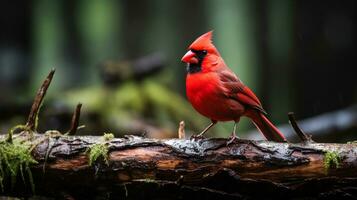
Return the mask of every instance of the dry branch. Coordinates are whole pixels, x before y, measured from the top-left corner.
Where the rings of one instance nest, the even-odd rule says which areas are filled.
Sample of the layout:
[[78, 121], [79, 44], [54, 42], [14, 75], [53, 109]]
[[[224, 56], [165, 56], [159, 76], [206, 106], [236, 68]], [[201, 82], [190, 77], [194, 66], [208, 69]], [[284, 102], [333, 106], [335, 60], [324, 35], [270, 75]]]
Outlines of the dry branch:
[[311, 142], [315, 142], [311, 139], [311, 136], [309, 136], [303, 132], [299, 126], [298, 126], [293, 112], [289, 112], [288, 115], [289, 121], [295, 132], [303, 143]]
[[48, 88], [52, 80], [53, 76], [55, 72], [55, 69], [52, 69], [45, 80], [44, 81], [42, 85], [38, 91], [33, 103], [26, 125], [27, 128], [32, 131], [36, 131], [37, 125], [37, 119], [38, 113], [44, 98], [46, 94]]
[[73, 114], [71, 122], [71, 126], [68, 132], [68, 135], [75, 135], [77, 131], [79, 125], [80, 113], [82, 105], [81, 103], [78, 103], [76, 107], [75, 112]]

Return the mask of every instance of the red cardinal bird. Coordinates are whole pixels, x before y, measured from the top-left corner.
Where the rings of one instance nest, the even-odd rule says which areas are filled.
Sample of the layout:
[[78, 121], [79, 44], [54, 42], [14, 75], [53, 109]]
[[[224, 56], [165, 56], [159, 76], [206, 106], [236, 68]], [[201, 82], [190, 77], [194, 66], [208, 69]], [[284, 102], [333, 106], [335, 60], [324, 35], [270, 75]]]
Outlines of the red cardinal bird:
[[238, 138], [235, 133], [237, 124], [242, 116], [247, 116], [253, 121], [256, 126], [268, 140], [279, 142], [285, 142], [286, 140], [283, 134], [267, 119], [265, 111], [256, 95], [228, 68], [217, 49], [212, 43], [212, 30], [198, 38], [188, 47], [189, 51], [180, 59], [187, 64], [186, 91], [188, 99], [194, 108], [201, 114], [211, 119], [212, 123], [208, 126], [196, 137], [200, 137], [219, 121], [235, 121], [230, 142]]

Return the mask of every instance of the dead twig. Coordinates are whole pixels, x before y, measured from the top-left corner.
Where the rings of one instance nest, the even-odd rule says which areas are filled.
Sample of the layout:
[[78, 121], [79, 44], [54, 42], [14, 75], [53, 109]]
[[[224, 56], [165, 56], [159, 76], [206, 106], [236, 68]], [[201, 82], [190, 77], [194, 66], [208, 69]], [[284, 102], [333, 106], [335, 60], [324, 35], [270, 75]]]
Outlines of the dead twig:
[[71, 126], [68, 132], [68, 135], [75, 135], [78, 129], [79, 122], [81, 109], [82, 105], [81, 103], [78, 103], [74, 113], [73, 114], [71, 124]]
[[185, 122], [183, 121], [182, 120], [179, 124], [178, 133], [178, 138], [181, 139], [185, 139], [185, 128], [184, 130], [185, 126]]
[[55, 73], [55, 69], [52, 69], [42, 84], [40, 88], [37, 93], [31, 108], [26, 125], [26, 128], [31, 131], [36, 131], [38, 122], [38, 114], [43, 101], [44, 97], [51, 82], [54, 74]]
[[308, 135], [301, 130], [297, 123], [293, 112], [289, 112], [288, 115], [289, 121], [294, 130], [298, 136], [301, 140], [302, 142], [306, 143], [310, 142], [314, 142], [311, 137], [312, 136]]

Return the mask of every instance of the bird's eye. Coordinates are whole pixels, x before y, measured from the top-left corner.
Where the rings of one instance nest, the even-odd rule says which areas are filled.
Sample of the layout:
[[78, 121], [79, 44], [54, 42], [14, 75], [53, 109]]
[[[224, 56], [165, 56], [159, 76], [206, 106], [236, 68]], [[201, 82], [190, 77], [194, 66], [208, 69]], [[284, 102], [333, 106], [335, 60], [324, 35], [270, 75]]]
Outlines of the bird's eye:
[[196, 57], [200, 60], [201, 60], [207, 55], [207, 51], [205, 50], [199, 50], [191, 49], [192, 52], [196, 54]]
[[205, 50], [199, 50], [191, 49], [191, 51], [197, 54], [204, 55], [208, 54], [207, 53], [207, 51]]

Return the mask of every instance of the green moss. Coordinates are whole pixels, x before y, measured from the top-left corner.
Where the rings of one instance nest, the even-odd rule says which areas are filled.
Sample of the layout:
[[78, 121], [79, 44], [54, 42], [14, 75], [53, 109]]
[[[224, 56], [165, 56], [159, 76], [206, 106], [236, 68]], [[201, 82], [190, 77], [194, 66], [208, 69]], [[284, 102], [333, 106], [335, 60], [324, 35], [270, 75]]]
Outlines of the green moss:
[[15, 183], [18, 175], [20, 174], [23, 181], [25, 183], [24, 171], [27, 173], [31, 187], [34, 192], [34, 186], [31, 172], [29, 167], [33, 164], [37, 164], [37, 161], [32, 157], [30, 149], [31, 145], [28, 143], [19, 141], [15, 139], [11, 142], [1, 141], [0, 144], [0, 185], [2, 192], [4, 189], [3, 180], [7, 178], [11, 178], [11, 185], [13, 186]]
[[108, 165], [108, 149], [107, 145], [100, 143], [101, 144], [96, 144], [92, 145], [89, 149], [89, 165], [92, 166], [96, 160], [100, 157], [104, 159], [105, 163]]
[[87, 150], [89, 158], [89, 165], [92, 166], [98, 158], [102, 158], [105, 162], [108, 166], [109, 165], [108, 154], [109, 149], [108, 148], [108, 142], [114, 138], [114, 135], [111, 133], [104, 133], [103, 138], [103, 142], [99, 143], [93, 145]]
[[327, 170], [331, 168], [339, 168], [340, 166], [341, 159], [338, 153], [334, 151], [329, 151], [325, 153], [324, 160], [324, 166], [326, 170], [327, 168]]

